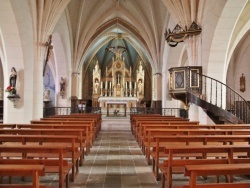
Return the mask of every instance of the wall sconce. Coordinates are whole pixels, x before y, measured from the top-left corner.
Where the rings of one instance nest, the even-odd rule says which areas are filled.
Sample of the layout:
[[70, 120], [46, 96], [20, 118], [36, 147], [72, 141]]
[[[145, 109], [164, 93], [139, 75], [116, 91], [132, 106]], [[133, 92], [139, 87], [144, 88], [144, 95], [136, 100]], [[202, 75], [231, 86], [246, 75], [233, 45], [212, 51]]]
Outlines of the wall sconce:
[[15, 95], [8, 95], [7, 98], [13, 103], [13, 107], [16, 108], [18, 100], [20, 99], [20, 96], [17, 94], [13, 94]]
[[187, 37], [200, 34], [202, 29], [194, 22], [193, 21], [189, 29], [188, 30], [186, 25], [185, 28], [185, 30], [183, 29], [177, 24], [171, 33], [171, 31], [170, 29], [166, 30], [165, 34], [165, 39], [170, 47], [176, 47], [180, 42], [184, 42], [184, 41]]

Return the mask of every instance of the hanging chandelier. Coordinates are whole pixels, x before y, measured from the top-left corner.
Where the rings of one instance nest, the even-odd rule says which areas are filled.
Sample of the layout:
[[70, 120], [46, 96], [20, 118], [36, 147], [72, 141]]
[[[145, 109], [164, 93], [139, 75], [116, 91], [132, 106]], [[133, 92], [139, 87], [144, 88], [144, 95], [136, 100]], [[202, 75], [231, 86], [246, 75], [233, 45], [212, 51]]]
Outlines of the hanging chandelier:
[[184, 41], [187, 37], [200, 34], [202, 29], [194, 22], [193, 21], [189, 29], [188, 30], [186, 25], [185, 27], [185, 31], [180, 25], [177, 24], [173, 30], [168, 29], [168, 31], [166, 30], [165, 34], [165, 38], [167, 42], [170, 47], [176, 47], [178, 44], [179, 43]]

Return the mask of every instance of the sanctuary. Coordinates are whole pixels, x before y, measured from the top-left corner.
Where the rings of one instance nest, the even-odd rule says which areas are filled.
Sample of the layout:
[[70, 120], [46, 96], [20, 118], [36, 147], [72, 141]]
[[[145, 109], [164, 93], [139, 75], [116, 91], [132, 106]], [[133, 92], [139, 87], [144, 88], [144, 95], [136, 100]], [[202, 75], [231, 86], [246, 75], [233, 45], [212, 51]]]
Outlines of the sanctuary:
[[132, 75], [132, 69], [130, 65], [130, 67], [126, 67], [125, 59], [122, 55], [122, 48], [119, 48], [115, 51], [113, 48], [112, 51], [115, 55], [110, 63], [106, 66], [105, 75], [101, 78], [101, 71], [97, 60], [95, 67], [93, 71], [93, 88], [92, 101], [94, 105], [102, 108], [102, 113], [109, 115], [116, 115], [118, 114], [126, 116], [126, 113], [130, 111], [130, 107], [136, 107], [138, 102], [144, 99], [144, 82], [145, 74], [144, 72], [141, 61], [135, 76], [134, 78]]

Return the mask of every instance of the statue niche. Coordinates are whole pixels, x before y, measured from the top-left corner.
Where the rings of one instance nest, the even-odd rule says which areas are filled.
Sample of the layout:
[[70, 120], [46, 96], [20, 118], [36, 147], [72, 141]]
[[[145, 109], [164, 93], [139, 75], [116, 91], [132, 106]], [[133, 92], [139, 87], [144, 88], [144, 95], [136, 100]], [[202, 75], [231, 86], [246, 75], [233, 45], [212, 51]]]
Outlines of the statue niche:
[[98, 102], [98, 98], [100, 95], [100, 88], [101, 72], [101, 68], [100, 70], [98, 62], [97, 60], [94, 68], [93, 71], [93, 85], [92, 100], [92, 104], [93, 106], [97, 106], [99, 105]]
[[137, 83], [137, 96], [140, 102], [144, 97], [144, 83], [145, 71], [143, 69], [141, 61], [140, 61], [138, 69], [136, 75], [137, 79], [136, 77]]

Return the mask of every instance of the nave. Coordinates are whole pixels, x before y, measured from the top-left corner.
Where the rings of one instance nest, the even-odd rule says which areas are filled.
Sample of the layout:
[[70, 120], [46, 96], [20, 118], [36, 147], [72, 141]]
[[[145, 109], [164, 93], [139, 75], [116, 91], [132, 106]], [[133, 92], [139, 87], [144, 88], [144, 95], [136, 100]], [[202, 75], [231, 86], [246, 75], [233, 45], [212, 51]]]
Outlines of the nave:
[[113, 118], [102, 117], [102, 129], [98, 135], [97, 139], [96, 139], [89, 155], [85, 158], [83, 167], [80, 167], [80, 171], [75, 182], [71, 182], [70, 187], [75, 188], [81, 187], [92, 188], [156, 188], [160, 187], [156, 181], [152, 172], [151, 168], [147, 164], [145, 158], [140, 149], [134, 137], [131, 132], [130, 128], [130, 124], [129, 117], [124, 118], [124, 117], [112, 119]]

